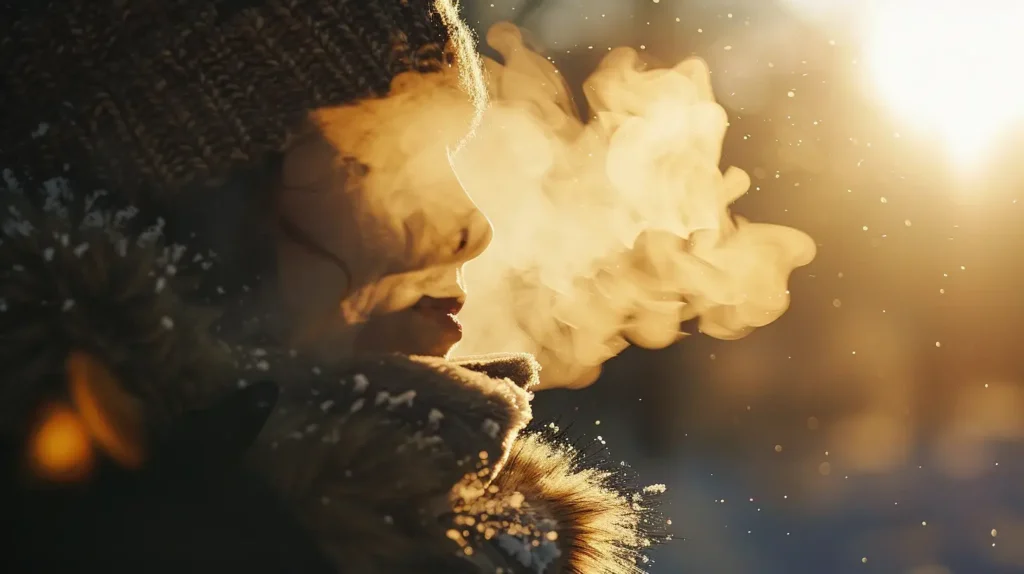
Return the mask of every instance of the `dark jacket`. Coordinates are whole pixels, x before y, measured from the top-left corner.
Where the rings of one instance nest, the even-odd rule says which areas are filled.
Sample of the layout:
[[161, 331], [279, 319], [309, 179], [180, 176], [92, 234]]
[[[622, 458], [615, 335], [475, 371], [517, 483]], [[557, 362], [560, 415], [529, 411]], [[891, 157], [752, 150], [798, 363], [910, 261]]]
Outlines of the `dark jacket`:
[[[312, 570], [371, 573], [429, 572], [575, 572], [588, 574], [641, 572], [642, 552], [651, 542], [653, 489], [632, 489], [621, 466], [611, 467], [567, 443], [556, 428], [531, 425], [530, 399], [539, 368], [530, 356], [507, 355], [454, 362], [433, 358], [377, 355], [335, 365], [319, 364], [299, 353], [270, 343], [258, 346], [217, 334], [218, 313], [188, 297], [193, 279], [216, 267], [209, 254], [165, 242], [160, 221], [130, 208], [106, 207], [94, 197], [75, 197], [58, 189], [41, 202], [34, 202], [11, 180], [3, 194], [3, 234], [0, 249], [0, 427], [4, 444], [5, 492], [39, 528], [24, 528], [16, 542], [33, 571], [41, 571], [43, 554], [53, 568], [83, 567], [91, 557], [111, 569], [161, 570], [172, 564], [202, 572], [195, 562], [235, 567], [254, 555], [236, 532], [252, 533], [262, 571], [295, 571], [282, 556], [301, 556]], [[42, 406], [63, 402], [78, 407], [69, 355], [91, 357], [109, 377], [97, 400], [110, 403], [114, 430], [140, 449], [140, 464], [132, 466], [97, 439], [98, 470], [57, 487], [36, 481], [25, 465]], [[109, 500], [120, 500], [123, 520], [82, 510], [112, 507]], [[131, 519], [149, 526], [137, 530], [123, 527]], [[202, 539], [213, 554], [196, 553]], [[209, 534], [188, 538], [193, 528]], [[106, 556], [99, 549], [120, 548]]]

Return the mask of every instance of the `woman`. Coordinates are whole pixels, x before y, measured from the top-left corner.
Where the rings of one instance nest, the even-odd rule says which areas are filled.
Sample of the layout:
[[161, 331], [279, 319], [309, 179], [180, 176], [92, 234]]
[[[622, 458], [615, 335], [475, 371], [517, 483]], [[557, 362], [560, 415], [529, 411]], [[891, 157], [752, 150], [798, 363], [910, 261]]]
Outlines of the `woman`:
[[[53, 502], [52, 490], [39, 497], [52, 520], [24, 533], [23, 553], [38, 566], [32, 548], [61, 515], [75, 515], [92, 548], [102, 536], [81, 511], [128, 480], [136, 491], [161, 500], [167, 472], [193, 468], [268, 484], [273, 504], [281, 503], [333, 570], [347, 572], [632, 572], [649, 540], [645, 494], [621, 488], [622, 472], [609, 473], [547, 433], [525, 433], [538, 368], [528, 356], [501, 356], [450, 362], [443, 358], [460, 337], [455, 317], [464, 299], [459, 268], [486, 248], [491, 230], [450, 171], [419, 168], [444, 164], [475, 125], [486, 96], [471, 38], [450, 0], [89, 1], [65, 0], [6, 7], [0, 18], [0, 60], [6, 72], [0, 93], [0, 164], [6, 184], [0, 323], [1, 420], [10, 493], [60, 483], [75, 503]], [[137, 554], [149, 553], [153, 515], [135, 511]], [[76, 555], [69, 543], [46, 551], [52, 565]], [[184, 552], [169, 552], [163, 562], [197, 567]], [[259, 380], [274, 380], [281, 396], [269, 391]], [[223, 452], [244, 454], [238, 466]], [[195, 426], [197, 410], [211, 422]]]

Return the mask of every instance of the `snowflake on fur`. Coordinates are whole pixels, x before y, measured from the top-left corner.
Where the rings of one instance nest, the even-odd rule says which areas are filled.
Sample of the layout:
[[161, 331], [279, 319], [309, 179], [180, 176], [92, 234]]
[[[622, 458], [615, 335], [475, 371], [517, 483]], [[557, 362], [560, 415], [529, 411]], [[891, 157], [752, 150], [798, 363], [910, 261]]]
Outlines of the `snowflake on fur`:
[[61, 177], [48, 180], [34, 194], [21, 189], [12, 173], [5, 169], [0, 187], [0, 398], [0, 424], [16, 424], [35, 400], [62, 385], [65, 359], [71, 351], [86, 351], [108, 364], [129, 391], [143, 399], [154, 415], [179, 410], [213, 361], [215, 346], [203, 336], [209, 318], [201, 317], [177, 298], [179, 272], [190, 267], [208, 269], [209, 259], [190, 255], [184, 246], [163, 244], [163, 220], [148, 221], [132, 206], [118, 206], [102, 191], [77, 195]]

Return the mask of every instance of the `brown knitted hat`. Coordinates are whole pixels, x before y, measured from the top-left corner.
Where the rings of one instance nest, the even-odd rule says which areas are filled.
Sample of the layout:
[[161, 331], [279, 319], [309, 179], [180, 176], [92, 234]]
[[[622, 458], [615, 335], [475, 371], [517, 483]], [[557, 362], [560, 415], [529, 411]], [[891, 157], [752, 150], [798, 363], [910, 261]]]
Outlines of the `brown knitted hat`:
[[[435, 72], [473, 55], [469, 34], [457, 16], [457, 0], [26, 0], [4, 3], [0, 11], [0, 166], [7, 180], [39, 185], [57, 176], [70, 180], [74, 187], [113, 188], [128, 196], [156, 194], [188, 184], [210, 182], [283, 147], [303, 125], [309, 111], [386, 94], [393, 77], [405, 71]], [[475, 61], [459, 67], [475, 68]]]

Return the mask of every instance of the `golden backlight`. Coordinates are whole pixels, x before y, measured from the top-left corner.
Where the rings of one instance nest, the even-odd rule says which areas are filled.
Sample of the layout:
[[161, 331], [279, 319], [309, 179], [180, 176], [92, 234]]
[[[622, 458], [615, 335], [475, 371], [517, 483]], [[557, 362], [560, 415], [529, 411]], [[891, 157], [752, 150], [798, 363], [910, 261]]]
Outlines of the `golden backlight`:
[[1024, 119], [1024, 75], [1019, 68], [1024, 52], [1024, 35], [1020, 31], [1020, 23], [1024, 21], [1024, 2], [1001, 0], [952, 1], [948, 0], [890, 0], [875, 3], [864, 28], [865, 55], [876, 93], [898, 119], [928, 134], [940, 137], [957, 163], [969, 165], [979, 161], [1012, 125]]

